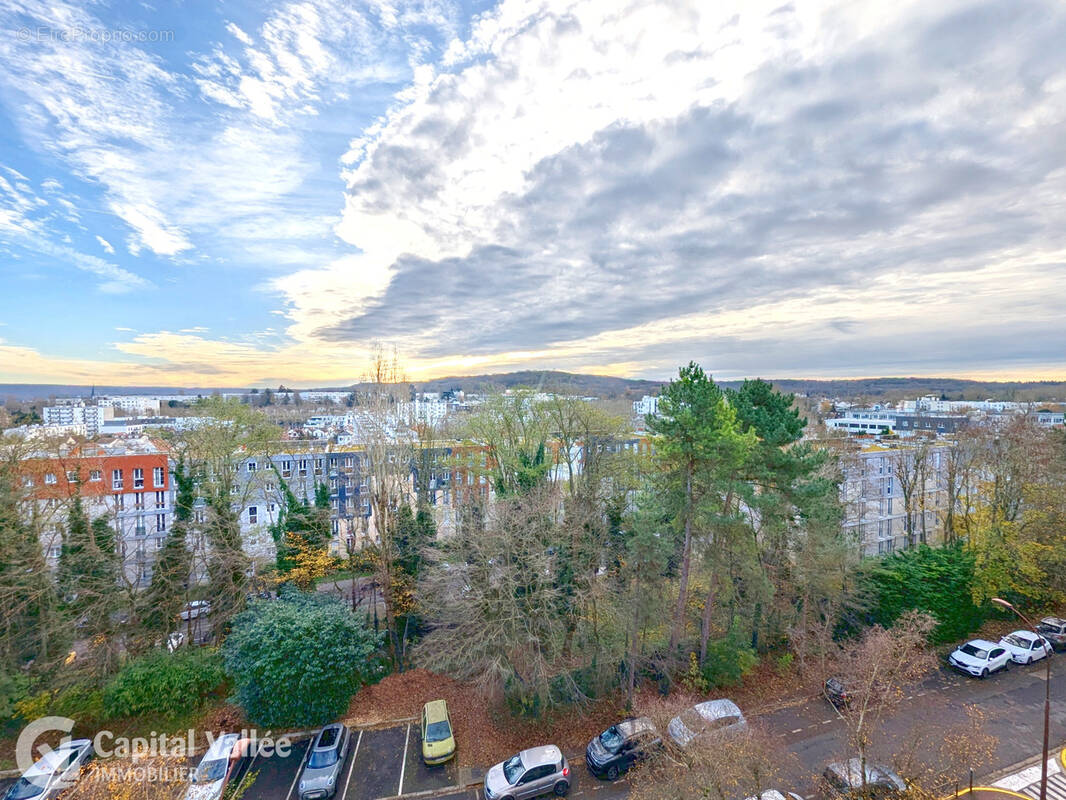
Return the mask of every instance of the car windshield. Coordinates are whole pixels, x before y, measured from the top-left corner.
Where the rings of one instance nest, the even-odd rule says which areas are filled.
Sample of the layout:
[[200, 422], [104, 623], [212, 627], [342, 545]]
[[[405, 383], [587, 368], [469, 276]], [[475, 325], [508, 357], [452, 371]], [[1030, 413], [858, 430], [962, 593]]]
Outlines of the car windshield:
[[601, 734], [599, 738], [601, 743], [608, 752], [612, 753], [616, 753], [624, 743], [624, 739], [616, 726], [612, 726]]
[[1060, 634], [1061, 630], [1059, 626], [1049, 624], [1043, 623], [1037, 626], [1037, 627], [1040, 632], [1046, 634]]
[[315, 769], [319, 769], [331, 766], [337, 762], [338, 758], [338, 753], [336, 748], [330, 748], [326, 749], [317, 749], [312, 752], [308, 762], [308, 768]]
[[1030, 641], [1014, 634], [1004, 637], [1005, 642], [1013, 646], [1024, 649], [1030, 649]]
[[41, 796], [44, 791], [46, 783], [46, 777], [42, 775], [37, 775], [32, 781], [22, 776], [11, 788], [5, 796], [5, 800], [29, 800]]
[[975, 658], [983, 660], [987, 659], [988, 653], [987, 651], [978, 647], [971, 643], [967, 643], [960, 648], [960, 651]]
[[198, 783], [211, 783], [222, 779], [226, 775], [227, 759], [213, 759], [215, 760], [201, 762], [195, 774], [195, 781]]
[[451, 737], [451, 730], [448, 722], [444, 720], [428, 724], [426, 730], [426, 742], [433, 743], [446, 740]]
[[503, 768], [504, 775], [506, 780], [509, 785], [514, 785], [524, 772], [520, 757], [516, 755], [511, 759], [504, 763]]

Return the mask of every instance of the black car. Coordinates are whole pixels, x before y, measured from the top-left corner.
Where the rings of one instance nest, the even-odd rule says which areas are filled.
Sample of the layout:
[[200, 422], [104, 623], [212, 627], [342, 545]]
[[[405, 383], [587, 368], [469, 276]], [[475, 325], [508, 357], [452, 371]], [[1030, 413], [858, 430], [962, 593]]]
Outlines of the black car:
[[626, 771], [636, 762], [646, 757], [652, 749], [662, 745], [661, 737], [651, 720], [644, 718], [631, 718], [613, 725], [590, 742], [586, 751], [586, 763], [591, 773], [596, 777], [613, 780]]
[[846, 683], [840, 679], [832, 677], [825, 681], [823, 689], [824, 695], [835, 708], [840, 709], [846, 708], [851, 701], [852, 695]]

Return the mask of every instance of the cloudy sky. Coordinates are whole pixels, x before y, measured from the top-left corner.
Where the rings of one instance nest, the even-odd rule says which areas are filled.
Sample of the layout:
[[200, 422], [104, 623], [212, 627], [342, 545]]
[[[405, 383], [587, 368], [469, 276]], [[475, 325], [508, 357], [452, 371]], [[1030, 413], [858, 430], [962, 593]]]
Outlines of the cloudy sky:
[[1066, 377], [1066, 5], [1058, 0], [832, 2], [828, 0], [411, 0], [179, 3], [0, 0], [0, 381], [190, 385], [327, 384], [357, 379], [375, 347], [395, 348], [412, 377], [544, 367], [658, 379], [693, 358], [720, 377], [927, 375], [1057, 378]]

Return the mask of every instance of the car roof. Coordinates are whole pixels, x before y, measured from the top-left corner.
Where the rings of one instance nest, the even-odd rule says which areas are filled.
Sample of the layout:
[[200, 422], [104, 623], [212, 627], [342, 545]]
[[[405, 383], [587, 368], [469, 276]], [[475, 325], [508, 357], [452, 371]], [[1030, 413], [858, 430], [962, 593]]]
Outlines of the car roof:
[[[852, 758], [845, 762], [834, 762], [827, 765], [827, 771], [831, 771], [848, 782], [848, 786], [856, 786], [862, 784], [862, 764], [859, 758]], [[865, 766], [866, 782], [873, 782], [880, 778], [885, 778], [894, 783], [901, 781], [890, 768], [868, 761]]]
[[523, 750], [519, 755], [523, 764], [527, 769], [537, 766], [541, 766], [547, 764], [557, 764], [561, 762], [562, 758], [561, 750], [556, 745], [547, 745]]
[[1038, 638], [1037, 634], [1031, 631], [1023, 630], [1016, 630], [1007, 635], [1015, 636], [1026, 639], [1030, 641], [1034, 641]]
[[221, 758], [229, 758], [232, 752], [234, 746], [241, 736], [236, 733], [228, 733], [220, 736], [213, 742], [204, 756], [204, 760], [213, 760]]
[[424, 705], [423, 713], [425, 714], [427, 723], [430, 723], [447, 720], [448, 716], [448, 711], [446, 701], [442, 699], [428, 702]]
[[1066, 626], [1066, 619], [1061, 618], [1057, 617], [1046, 617], [1040, 620], [1042, 621], [1040, 622], [1058, 626]]
[[[343, 732], [343, 723], [332, 723], [323, 727], [316, 736], [314, 745], [315, 749], [332, 749], [340, 739]], [[334, 732], [334, 737], [327, 746], [321, 744], [322, 740], [328, 736], [330, 731]]]
[[644, 732], [657, 732], [654, 723], [648, 717], [641, 717], [637, 718], [630, 718], [617, 723], [615, 726], [623, 737], [628, 738]]
[[999, 646], [998, 644], [984, 639], [975, 639], [967, 642], [964, 644], [969, 644], [982, 649], [988, 649]]
[[742, 716], [739, 708], [733, 701], [726, 699], [717, 699], [701, 702], [693, 707], [700, 715], [706, 719], [716, 719], [729, 716]]
[[91, 745], [91, 739], [78, 739], [67, 742], [62, 742], [55, 748], [50, 750], [46, 753], [25, 772], [26, 775], [32, 775], [51, 774], [61, 760], [67, 756], [71, 751], [78, 750]]

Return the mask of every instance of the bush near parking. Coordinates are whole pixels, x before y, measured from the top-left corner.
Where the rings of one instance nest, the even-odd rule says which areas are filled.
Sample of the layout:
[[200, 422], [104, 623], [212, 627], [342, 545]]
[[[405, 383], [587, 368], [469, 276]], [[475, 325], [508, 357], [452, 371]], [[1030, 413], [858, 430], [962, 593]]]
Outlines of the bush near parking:
[[226, 678], [218, 651], [211, 649], [185, 648], [172, 654], [162, 651], [152, 653], [134, 660], [125, 665], [105, 688], [103, 701], [106, 712], [113, 717], [125, 717], [159, 715], [173, 719], [201, 706], [222, 688]]
[[981, 627], [987, 612], [972, 601], [975, 570], [975, 556], [961, 545], [933, 548], [924, 546], [887, 556], [865, 572], [863, 580], [871, 596], [873, 621], [886, 627], [892, 625], [905, 611], [914, 610], [928, 613], [936, 619], [937, 625], [931, 636], [932, 643], [944, 643], [962, 638]]
[[354, 692], [362, 685], [378, 677], [372, 657], [380, 646], [382, 639], [335, 597], [304, 593], [289, 589], [276, 601], [257, 603], [234, 619], [232, 631], [224, 646], [225, 666], [235, 688], [235, 698], [253, 723], [273, 727], [293, 727], [319, 725], [335, 719], [345, 711]]

